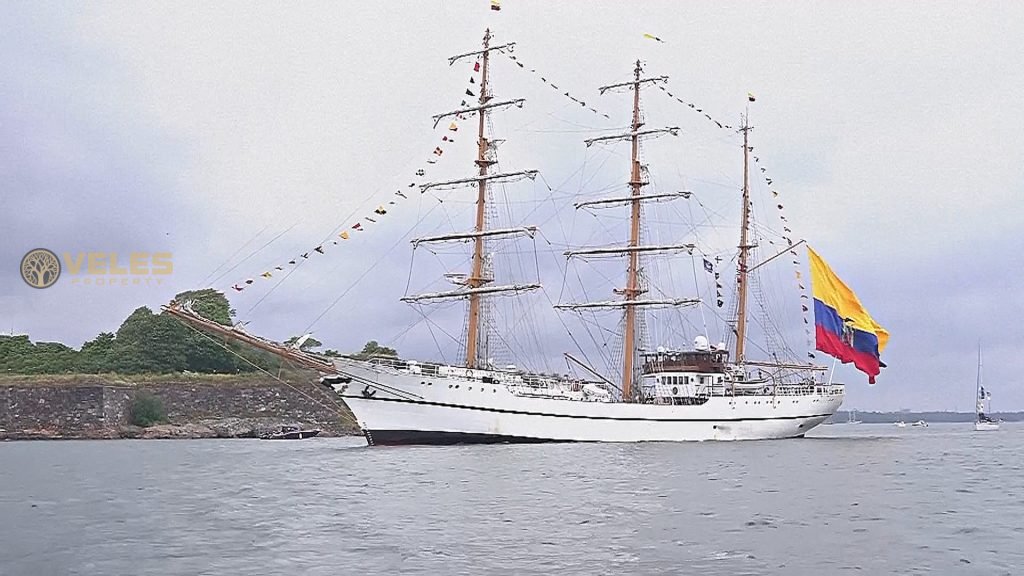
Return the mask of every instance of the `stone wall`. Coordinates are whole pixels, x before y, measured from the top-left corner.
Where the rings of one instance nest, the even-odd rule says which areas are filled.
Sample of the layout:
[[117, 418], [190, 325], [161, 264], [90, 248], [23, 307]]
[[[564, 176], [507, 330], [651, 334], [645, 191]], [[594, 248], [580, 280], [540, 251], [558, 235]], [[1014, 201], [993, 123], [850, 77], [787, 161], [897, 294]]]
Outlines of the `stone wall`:
[[8, 381], [0, 385], [0, 438], [101, 438], [144, 437], [152, 435], [130, 425], [130, 408], [134, 394], [145, 391], [162, 400], [171, 424], [187, 431], [162, 429], [170, 436], [253, 436], [261, 430], [289, 424], [320, 428], [323, 435], [339, 435], [355, 433], [350, 415], [341, 402], [333, 398], [330, 392], [311, 383], [285, 385], [274, 381], [227, 379], [214, 381], [194, 380], [147, 382], [138, 383], [83, 377], [74, 381], [28, 382]]
[[9, 431], [43, 429], [75, 430], [87, 435], [107, 426], [104, 410], [104, 391], [102, 386], [84, 386], [62, 387], [36, 386], [18, 387], [0, 387], [0, 429]]

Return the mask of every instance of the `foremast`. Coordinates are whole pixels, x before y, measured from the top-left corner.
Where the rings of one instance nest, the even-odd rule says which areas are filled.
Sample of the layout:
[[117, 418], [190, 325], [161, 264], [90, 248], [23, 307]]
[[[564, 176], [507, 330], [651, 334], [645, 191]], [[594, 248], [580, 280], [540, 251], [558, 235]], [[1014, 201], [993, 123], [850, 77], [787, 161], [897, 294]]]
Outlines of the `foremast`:
[[422, 184], [419, 188], [424, 192], [433, 188], [473, 185], [477, 186], [477, 196], [474, 227], [471, 232], [455, 233], [412, 240], [414, 247], [423, 243], [467, 240], [473, 242], [470, 273], [458, 282], [464, 288], [454, 291], [429, 293], [403, 297], [402, 301], [413, 302], [454, 299], [468, 299], [468, 305], [465, 340], [466, 344], [466, 368], [478, 368], [482, 363], [480, 359], [481, 342], [486, 324], [482, 318], [482, 300], [484, 296], [502, 293], [515, 293], [540, 288], [540, 284], [525, 284], [501, 286], [490, 286], [494, 279], [485, 265], [486, 240], [498, 236], [522, 235], [533, 236], [537, 229], [535, 226], [501, 229], [486, 229], [488, 185], [492, 183], [522, 178], [534, 178], [538, 171], [530, 170], [507, 173], [491, 173], [490, 167], [498, 162], [493, 159], [491, 143], [486, 134], [487, 116], [491, 110], [511, 106], [522, 107], [524, 98], [493, 102], [489, 80], [490, 52], [495, 51], [510, 50], [514, 43], [491, 46], [492, 35], [488, 27], [484, 34], [481, 50], [449, 57], [449, 65], [466, 58], [479, 57], [481, 77], [477, 106], [467, 107], [433, 116], [436, 125], [441, 119], [477, 113], [478, 117], [477, 154], [475, 161], [478, 173], [474, 177]]
[[[477, 198], [475, 232], [484, 233], [485, 222], [486, 186], [489, 166], [494, 163], [487, 158], [487, 140], [485, 132], [486, 110], [482, 109], [478, 116], [478, 150], [476, 162], [480, 177], [477, 181], [478, 194]], [[468, 368], [475, 368], [477, 363], [477, 345], [481, 330], [480, 315], [481, 295], [474, 291], [469, 297], [469, 305], [466, 340], [466, 364]], [[472, 290], [480, 287], [489, 280], [483, 277], [484, 235], [475, 237], [471, 274], [466, 280], [466, 285]], [[479, 100], [479, 106], [484, 106], [489, 98], [488, 85], [490, 45], [491, 33], [487, 28], [483, 40], [482, 67]]]

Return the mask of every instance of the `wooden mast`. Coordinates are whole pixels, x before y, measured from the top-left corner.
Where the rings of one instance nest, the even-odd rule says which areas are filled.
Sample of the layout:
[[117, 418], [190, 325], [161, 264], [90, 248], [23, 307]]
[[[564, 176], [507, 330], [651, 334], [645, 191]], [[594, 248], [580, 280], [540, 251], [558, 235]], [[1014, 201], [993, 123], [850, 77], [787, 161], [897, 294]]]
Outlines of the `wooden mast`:
[[743, 183], [741, 229], [738, 263], [738, 299], [736, 333], [735, 363], [742, 365], [745, 358], [744, 354], [746, 331], [746, 319], [748, 272], [748, 261], [749, 251], [752, 247], [749, 242], [748, 234], [750, 210], [749, 169], [749, 153], [748, 134], [751, 129], [748, 123], [749, 107], [748, 105], [748, 114], [744, 116], [741, 130], [743, 134]]
[[588, 147], [595, 143], [627, 140], [631, 141], [631, 155], [630, 194], [620, 197], [577, 203], [577, 209], [587, 206], [596, 208], [626, 202], [630, 207], [630, 232], [628, 242], [625, 246], [609, 247], [605, 246], [564, 252], [567, 257], [607, 254], [623, 254], [628, 256], [626, 287], [613, 289], [614, 294], [624, 296], [619, 300], [555, 305], [556, 309], [625, 308], [622, 346], [623, 358], [622, 373], [622, 398], [624, 402], [634, 401], [633, 387], [637, 342], [637, 306], [684, 306], [700, 303], [699, 299], [638, 299], [640, 295], [646, 292], [640, 281], [639, 253], [666, 252], [684, 250], [692, 253], [694, 246], [689, 244], [642, 246], [640, 242], [641, 203], [647, 200], [690, 197], [688, 192], [644, 195], [640, 192], [647, 183], [642, 178], [639, 143], [641, 137], [665, 133], [677, 135], [679, 127], [640, 130], [644, 125], [640, 112], [640, 89], [645, 83], [667, 83], [668, 76], [641, 78], [642, 64], [638, 59], [635, 65], [633, 80], [600, 87], [599, 93], [627, 88], [633, 91], [633, 112], [630, 130], [626, 133], [600, 136], [584, 140]]
[[[490, 163], [487, 159], [488, 143], [485, 136], [486, 109], [481, 109], [479, 113], [478, 134], [478, 155], [476, 160], [480, 178], [477, 182], [478, 191], [475, 232], [483, 232], [485, 227], [486, 179]], [[469, 308], [466, 343], [466, 367], [477, 368], [478, 342], [481, 330], [480, 321], [481, 294], [474, 293], [469, 296]], [[482, 234], [475, 239], [471, 274], [465, 284], [472, 289], [478, 288], [490, 279], [483, 278], [484, 238]], [[479, 104], [482, 108], [487, 102], [490, 31], [488, 27], [483, 38], [482, 66], [479, 99]]]
[[[640, 220], [640, 200], [642, 183], [640, 177], [639, 149], [638, 145], [639, 141], [638, 131], [642, 124], [640, 118], [639, 103], [641, 63], [637, 60], [634, 72], [632, 132], [631, 143], [631, 173], [630, 184], [632, 192], [629, 247], [633, 248], [639, 246]], [[623, 400], [627, 402], [632, 401], [632, 384], [634, 368], [635, 348], [636, 306], [625, 306], [625, 325], [623, 343], [623, 365], [622, 386]], [[639, 252], [632, 249], [628, 255], [627, 285], [624, 291], [625, 300], [631, 301], [643, 292], [638, 285], [638, 272]]]

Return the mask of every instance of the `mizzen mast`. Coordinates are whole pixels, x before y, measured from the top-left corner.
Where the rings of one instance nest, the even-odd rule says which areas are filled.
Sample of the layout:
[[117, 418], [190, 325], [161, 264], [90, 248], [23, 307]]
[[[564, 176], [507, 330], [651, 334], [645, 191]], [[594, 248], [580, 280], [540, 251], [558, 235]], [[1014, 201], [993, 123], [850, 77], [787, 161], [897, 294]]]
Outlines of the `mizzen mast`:
[[743, 174], [742, 207], [740, 238], [737, 271], [737, 281], [738, 287], [736, 333], [735, 364], [743, 365], [745, 358], [744, 351], [745, 347], [746, 329], [747, 288], [749, 273], [749, 250], [755, 246], [750, 244], [749, 235], [749, 220], [751, 208], [750, 201], [749, 172], [749, 152], [748, 135], [751, 128], [748, 123], [749, 113], [748, 107], [748, 114], [743, 117], [743, 125], [740, 130], [743, 134]]

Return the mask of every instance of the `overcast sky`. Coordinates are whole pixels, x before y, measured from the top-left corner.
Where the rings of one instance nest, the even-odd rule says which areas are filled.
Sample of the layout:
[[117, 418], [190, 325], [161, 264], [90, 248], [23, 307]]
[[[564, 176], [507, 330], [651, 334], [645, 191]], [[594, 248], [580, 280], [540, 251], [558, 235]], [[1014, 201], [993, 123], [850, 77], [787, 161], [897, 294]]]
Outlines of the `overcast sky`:
[[[467, 229], [469, 203], [457, 199], [439, 209], [428, 196], [400, 203], [375, 227], [303, 266], [277, 288], [257, 275], [320, 243], [338, 226], [356, 222], [409, 183], [446, 130], [432, 127], [431, 115], [458, 107], [472, 62], [449, 67], [446, 57], [478, 48], [483, 29], [491, 25], [499, 42], [517, 41], [516, 53], [536, 77], [499, 56], [493, 75], [497, 97], [527, 97], [525, 110], [495, 116], [496, 135], [510, 140], [502, 150], [503, 170], [539, 168], [545, 181], [524, 186], [528, 194], [582, 192], [581, 168], [600, 160], [625, 174], [625, 147], [603, 156], [582, 146], [581, 139], [626, 126], [628, 101], [596, 94], [598, 86], [628, 79], [634, 59], [642, 58], [650, 74], [671, 76], [669, 90], [728, 124], [737, 123], [748, 91], [756, 93], [754, 145], [784, 199], [795, 238], [805, 238], [854, 289], [873, 316], [892, 333], [882, 374], [873, 388], [851, 366], [837, 369], [836, 378], [848, 384], [847, 407], [862, 409], [972, 409], [978, 339], [985, 348], [985, 379], [997, 409], [1024, 409], [1021, 262], [1024, 244], [1022, 105], [1024, 40], [1014, 26], [1024, 18], [1020, 3], [878, 2], [617, 3], [504, 0], [498, 13], [485, 2], [424, 1], [381, 3], [3, 3], [0, 10], [0, 329], [78, 346], [101, 331], [113, 331], [135, 307], [163, 305], [178, 291], [211, 285], [226, 292], [250, 330], [279, 340], [301, 332], [315, 320], [315, 334], [333, 348], [352, 351], [371, 338], [396, 344], [405, 355], [432, 358], [439, 354], [430, 333], [404, 332], [420, 315], [401, 301], [410, 272], [409, 228], [422, 219], [428, 233]], [[667, 174], [691, 188], [714, 191], [740, 182], [736, 135], [654, 91], [644, 95], [650, 121], [685, 128], [672, 152], [648, 142], [652, 170], [677, 157]], [[61, 252], [173, 252], [175, 271], [161, 286], [107, 287], [73, 285], [67, 277], [45, 291], [27, 287], [17, 274], [20, 258], [36, 246]], [[449, 179], [470, 173], [473, 150], [468, 121], [430, 174]], [[606, 120], [559, 95], [567, 90], [612, 117]], [[448, 307], [435, 320], [458, 331], [459, 309]], [[554, 334], [564, 331], [557, 320], [537, 314], [539, 329]], [[229, 287], [251, 276], [258, 282], [241, 294]], [[540, 74], [561, 88], [557, 93], [539, 81]], [[339, 304], [317, 318], [343, 292]]]

